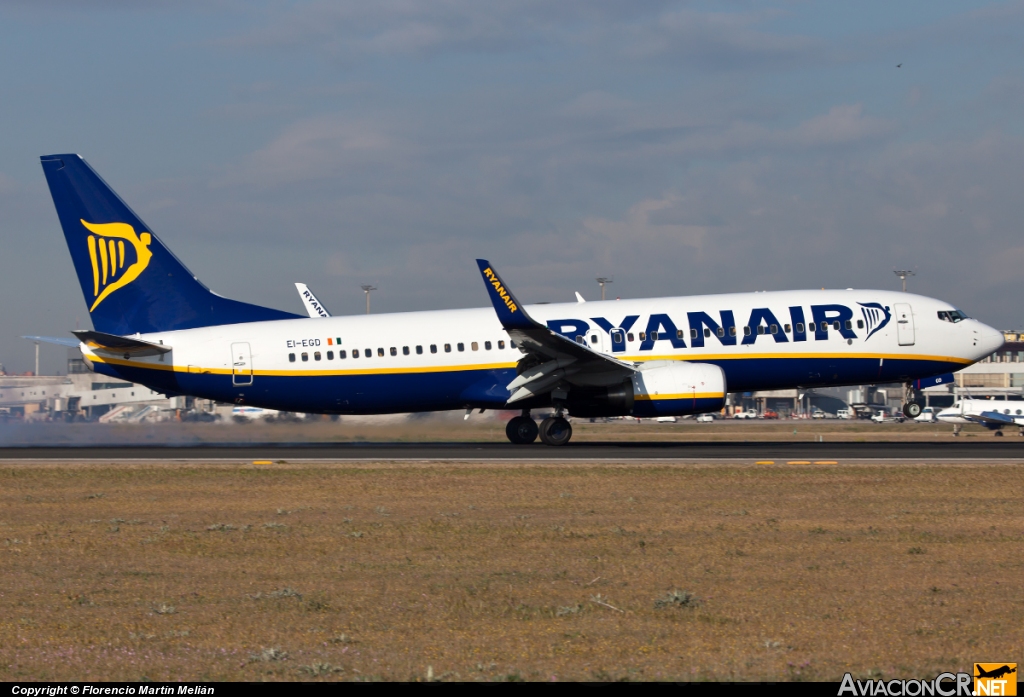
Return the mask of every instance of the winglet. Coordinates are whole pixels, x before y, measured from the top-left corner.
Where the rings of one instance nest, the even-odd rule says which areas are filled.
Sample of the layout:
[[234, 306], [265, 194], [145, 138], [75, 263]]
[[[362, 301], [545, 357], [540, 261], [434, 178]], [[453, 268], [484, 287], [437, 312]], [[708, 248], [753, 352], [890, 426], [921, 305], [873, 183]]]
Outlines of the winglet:
[[523, 307], [504, 283], [487, 260], [476, 259], [478, 266], [488, 290], [489, 295], [499, 320], [506, 330], [532, 328], [539, 325], [526, 313]]

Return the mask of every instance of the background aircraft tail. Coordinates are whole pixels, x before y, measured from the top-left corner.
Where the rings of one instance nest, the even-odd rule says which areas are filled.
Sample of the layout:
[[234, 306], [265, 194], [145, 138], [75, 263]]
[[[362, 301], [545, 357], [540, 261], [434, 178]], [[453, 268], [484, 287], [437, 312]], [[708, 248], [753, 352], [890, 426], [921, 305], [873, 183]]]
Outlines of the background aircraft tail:
[[172, 254], [136, 215], [81, 157], [73, 154], [41, 156], [41, 162], [95, 329], [101, 332], [120, 335], [166, 331], [225, 324], [295, 318], [299, 315], [223, 298], [210, 291]]

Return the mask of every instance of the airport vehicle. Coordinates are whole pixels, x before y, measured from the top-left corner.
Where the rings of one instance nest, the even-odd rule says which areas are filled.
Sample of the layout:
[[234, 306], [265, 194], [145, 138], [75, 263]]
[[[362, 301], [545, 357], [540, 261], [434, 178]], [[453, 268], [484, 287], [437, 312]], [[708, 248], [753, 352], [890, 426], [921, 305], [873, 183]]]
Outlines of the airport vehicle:
[[925, 407], [922, 411], [920, 415], [912, 420], [919, 423], [932, 423], [936, 421], [937, 414], [940, 410], [934, 407]]
[[758, 412], [754, 409], [747, 409], [733, 414], [732, 419], [755, 419], [759, 418]]
[[896, 423], [901, 422], [905, 419], [902, 414], [894, 413], [886, 409], [881, 409], [876, 411], [871, 420], [877, 423]]
[[853, 414], [850, 409], [838, 409], [835, 416], [839, 419], [848, 420], [854, 418]]
[[[487, 260], [476, 260], [492, 308], [312, 318], [224, 298], [206, 288], [167, 248], [80, 156], [67, 154], [40, 158], [95, 329], [74, 331], [89, 368], [161, 391], [283, 411], [328, 414], [363, 414], [466, 409], [522, 409], [505, 428], [510, 442], [565, 445], [573, 433], [566, 416], [653, 418], [722, 410], [727, 391], [773, 390], [894, 381], [904, 382], [907, 413], [920, 413], [910, 381], [962, 368], [1002, 346], [1003, 335], [942, 301], [906, 293], [872, 290], [805, 290], [524, 306]], [[533, 408], [555, 411], [538, 426], [530, 415]]]
[[697, 415], [695, 419], [697, 423], [713, 423], [715, 419], [714, 414], [708, 412]]
[[1019, 426], [1019, 435], [1024, 436], [1024, 400], [988, 400], [963, 398], [958, 400], [950, 407], [939, 411], [935, 417], [938, 422], [950, 423], [954, 425], [953, 435], [958, 436], [963, 426], [968, 423], [976, 423], [994, 431], [994, 436], [1003, 436], [1002, 428], [1009, 426]]
[[775, 410], [767, 409], [763, 414], [762, 418], [768, 420], [779, 420], [779, 414]]

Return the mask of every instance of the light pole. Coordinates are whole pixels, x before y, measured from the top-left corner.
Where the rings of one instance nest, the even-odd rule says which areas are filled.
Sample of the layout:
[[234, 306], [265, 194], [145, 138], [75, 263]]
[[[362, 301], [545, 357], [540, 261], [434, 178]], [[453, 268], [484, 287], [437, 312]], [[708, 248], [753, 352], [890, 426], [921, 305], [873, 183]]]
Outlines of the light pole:
[[377, 289], [376, 287], [370, 284], [366, 284], [361, 286], [361, 287], [365, 294], [366, 298], [366, 314], [370, 314], [370, 292]]
[[605, 284], [613, 282], [613, 277], [597, 277], [596, 280], [600, 285], [601, 289], [601, 300], [604, 301], [605, 299]]
[[908, 276], [912, 276], [916, 275], [914, 271], [910, 270], [903, 269], [901, 270], [894, 270], [894, 274], [900, 278], [902, 282], [902, 291], [906, 293], [906, 280]]

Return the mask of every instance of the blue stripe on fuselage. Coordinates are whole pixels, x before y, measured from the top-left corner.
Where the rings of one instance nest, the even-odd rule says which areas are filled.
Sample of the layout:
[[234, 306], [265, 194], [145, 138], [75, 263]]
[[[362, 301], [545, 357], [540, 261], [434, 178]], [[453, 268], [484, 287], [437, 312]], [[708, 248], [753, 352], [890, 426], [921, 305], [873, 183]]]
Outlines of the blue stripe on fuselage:
[[[175, 372], [95, 362], [96, 372], [142, 384], [160, 392], [190, 395], [230, 403], [241, 403], [286, 411], [317, 413], [361, 414], [448, 410], [467, 407], [498, 408], [503, 406], [508, 394], [504, 387], [515, 377], [515, 369], [490, 369], [419, 373], [270, 376], [255, 374], [252, 386], [234, 386], [230, 375]], [[792, 358], [771, 358], [722, 359], [703, 361], [720, 366], [726, 374], [727, 387], [730, 392], [834, 386], [903, 381], [959, 370], [964, 365], [952, 361], [888, 358], [881, 362], [876, 358], [808, 357]]]

